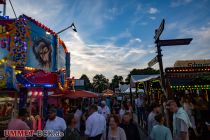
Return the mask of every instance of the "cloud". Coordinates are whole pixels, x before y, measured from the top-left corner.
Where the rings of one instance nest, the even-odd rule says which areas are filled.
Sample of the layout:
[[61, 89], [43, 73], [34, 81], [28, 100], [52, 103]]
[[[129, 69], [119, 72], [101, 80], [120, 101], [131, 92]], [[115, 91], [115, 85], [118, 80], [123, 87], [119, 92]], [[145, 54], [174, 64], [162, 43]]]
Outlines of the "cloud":
[[143, 9], [142, 4], [138, 4], [136, 8], [136, 12], [138, 12], [142, 10]]
[[150, 7], [148, 11], [149, 14], [156, 14], [158, 11], [158, 9], [154, 7]]
[[169, 6], [174, 7], [176, 7], [184, 5], [186, 5], [192, 2], [192, 0], [172, 0], [171, 5]]
[[[48, 25], [53, 22], [54, 24], [59, 23], [55, 20], [62, 10], [65, 4], [60, 2], [56, 0], [46, 1], [38, 0], [34, 1], [24, 0], [19, 0], [17, 1], [12, 1], [12, 3], [16, 12], [17, 16], [22, 15], [20, 14], [25, 14], [32, 17], [33, 18], [40, 21], [45, 24]], [[13, 18], [15, 17], [11, 7], [8, 2], [8, 4], [6, 14]], [[46, 12], [46, 5], [49, 7]], [[43, 4], [40, 4], [41, 3]]]
[[140, 25], [145, 26], [149, 24], [146, 22], [141, 22]]
[[165, 67], [172, 66], [176, 60], [187, 60], [206, 59], [210, 59], [210, 55], [209, 57], [210, 51], [209, 46], [210, 42], [209, 37], [210, 39], [210, 26], [200, 27], [201, 28], [193, 27], [182, 27], [180, 24], [181, 28], [180, 29], [176, 29], [183, 35], [179, 38], [184, 37], [192, 37], [193, 39], [191, 43], [189, 45], [185, 46], [175, 46], [164, 50], [163, 54], [167, 54], [163, 56]]
[[100, 37], [103, 39], [110, 41], [115, 42], [121, 39], [127, 39], [132, 37], [132, 35], [126, 28], [126, 30], [116, 35], [109, 37]]
[[148, 18], [152, 19], [150, 20], [155, 20], [157, 18], [153, 16], [152, 16]]
[[[145, 48], [142, 44], [141, 42], [142, 42], [140, 38], [133, 38], [128, 41], [128, 43], [122, 46], [117, 46], [115, 45], [111, 42], [104, 44], [89, 44], [84, 42], [84, 41], [79, 34], [71, 32], [72, 37], [71, 38], [71, 42], [66, 42], [67, 45], [69, 50], [71, 50], [71, 61], [72, 65], [71, 70], [73, 75], [78, 78], [81, 74], [85, 73], [86, 74], [92, 78], [96, 73], [101, 73], [105, 74], [108, 78], [112, 78], [112, 76], [116, 73], [120, 75], [126, 76], [126, 75], [130, 69], [131, 68], [135, 67], [139, 64], [140, 59], [141, 59], [145, 56], [151, 52]], [[139, 47], [134, 47], [135, 45]]]
[[178, 23], [176, 22], [172, 22], [174, 23], [168, 23], [166, 27], [167, 29], [172, 30], [177, 28]]
[[117, 16], [121, 15], [123, 12], [123, 8], [120, 8], [114, 7], [112, 8], [111, 8], [107, 10], [106, 11], [104, 14], [104, 18], [110, 20], [112, 20]]

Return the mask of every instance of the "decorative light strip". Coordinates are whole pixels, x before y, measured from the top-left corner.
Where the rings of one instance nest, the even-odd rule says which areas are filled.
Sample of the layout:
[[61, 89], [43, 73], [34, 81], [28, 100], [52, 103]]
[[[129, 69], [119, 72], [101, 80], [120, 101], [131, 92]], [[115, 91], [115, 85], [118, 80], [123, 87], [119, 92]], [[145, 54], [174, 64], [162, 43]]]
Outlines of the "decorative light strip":
[[190, 85], [186, 86], [182, 85], [184, 86], [171, 86], [172, 89], [182, 90], [191, 89], [210, 89], [210, 85]]
[[179, 67], [167, 68], [165, 69], [166, 73], [186, 73], [201, 72], [210, 72], [210, 66], [205, 66], [207, 67]]

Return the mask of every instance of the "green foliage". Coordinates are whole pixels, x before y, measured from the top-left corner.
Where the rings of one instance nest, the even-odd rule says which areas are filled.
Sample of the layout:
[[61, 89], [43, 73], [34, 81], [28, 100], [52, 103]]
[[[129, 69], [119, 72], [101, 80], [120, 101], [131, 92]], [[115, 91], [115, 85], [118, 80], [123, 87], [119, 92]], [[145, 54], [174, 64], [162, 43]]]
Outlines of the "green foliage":
[[123, 82], [123, 77], [122, 76], [114, 75], [114, 76], [110, 85], [110, 87], [114, 92], [115, 88], [118, 88], [120, 83]]
[[100, 93], [104, 90], [108, 88], [109, 86], [109, 81], [104, 75], [100, 74], [96, 74], [93, 78], [93, 82], [92, 85], [94, 89], [96, 89], [97, 92]]

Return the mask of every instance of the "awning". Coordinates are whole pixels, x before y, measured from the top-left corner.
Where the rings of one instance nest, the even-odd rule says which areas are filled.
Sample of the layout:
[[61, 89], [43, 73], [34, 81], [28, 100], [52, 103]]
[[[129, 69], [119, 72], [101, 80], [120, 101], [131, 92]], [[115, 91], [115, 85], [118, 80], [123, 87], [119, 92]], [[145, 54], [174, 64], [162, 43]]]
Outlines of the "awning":
[[66, 97], [73, 98], [96, 98], [97, 96], [98, 95], [94, 93], [89, 91], [81, 90], [76, 90], [75, 92], [72, 90], [67, 90], [69, 91], [65, 91], [65, 93], [64, 93]]
[[107, 89], [103, 91], [102, 90], [103, 96], [111, 96], [115, 93], [111, 90], [109, 89]]
[[151, 75], [131, 75], [131, 83], [143, 82], [158, 78], [159, 76], [160, 78], [160, 74], [155, 74]]
[[34, 71], [24, 71], [24, 74], [17, 74], [16, 77], [18, 82], [25, 85], [36, 86], [38, 86], [43, 87], [41, 86], [48, 87], [56, 87], [58, 79], [58, 75], [55, 73], [46, 72], [42, 70], [38, 70]]

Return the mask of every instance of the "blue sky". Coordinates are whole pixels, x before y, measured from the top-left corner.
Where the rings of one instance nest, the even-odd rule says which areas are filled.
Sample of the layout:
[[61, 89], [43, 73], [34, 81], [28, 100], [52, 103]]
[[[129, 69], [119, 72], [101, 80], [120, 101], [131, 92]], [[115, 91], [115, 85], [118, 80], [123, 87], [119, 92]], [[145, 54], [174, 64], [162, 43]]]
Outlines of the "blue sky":
[[[154, 31], [159, 25], [163, 18], [166, 20], [165, 29], [161, 38], [164, 39], [188, 37], [192, 37], [193, 39], [192, 43], [188, 46], [179, 46], [163, 47], [163, 61], [164, 67], [172, 66], [176, 60], [209, 59], [210, 55], [210, 0], [35, 0], [20, 0], [16, 1], [12, 0], [13, 4], [18, 15], [23, 14], [23, 13], [36, 19], [43, 23], [55, 31], [58, 31], [74, 22], [79, 33], [75, 33], [69, 30], [61, 34], [61, 38], [65, 41], [72, 56], [71, 59], [71, 74], [77, 78], [84, 73], [91, 77], [100, 73], [110, 78], [115, 74], [126, 76], [131, 69], [135, 68], [146, 68], [148, 63], [155, 55]], [[14, 17], [10, 5], [8, 4], [7, 9], [7, 13], [10, 17]], [[156, 64], [153, 68], [159, 68]]]

